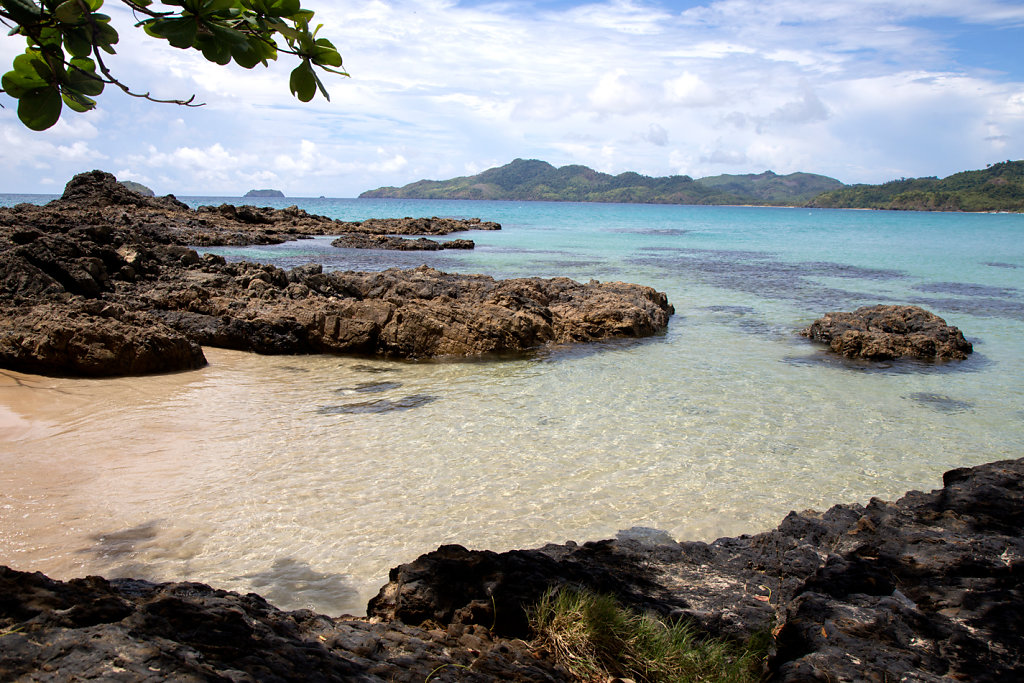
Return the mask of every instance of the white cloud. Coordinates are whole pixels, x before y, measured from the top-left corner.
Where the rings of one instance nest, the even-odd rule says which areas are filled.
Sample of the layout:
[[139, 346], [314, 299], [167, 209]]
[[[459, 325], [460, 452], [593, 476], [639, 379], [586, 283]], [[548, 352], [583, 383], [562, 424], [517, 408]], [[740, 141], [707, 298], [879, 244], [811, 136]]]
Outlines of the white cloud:
[[624, 69], [620, 68], [601, 76], [597, 84], [588, 92], [588, 99], [593, 107], [593, 111], [598, 114], [606, 114], [610, 113], [621, 114], [641, 111], [650, 106], [651, 98], [635, 77]]
[[720, 103], [723, 98], [708, 84], [698, 75], [685, 70], [683, 73], [664, 82], [664, 96], [669, 103], [687, 106], [708, 106]]

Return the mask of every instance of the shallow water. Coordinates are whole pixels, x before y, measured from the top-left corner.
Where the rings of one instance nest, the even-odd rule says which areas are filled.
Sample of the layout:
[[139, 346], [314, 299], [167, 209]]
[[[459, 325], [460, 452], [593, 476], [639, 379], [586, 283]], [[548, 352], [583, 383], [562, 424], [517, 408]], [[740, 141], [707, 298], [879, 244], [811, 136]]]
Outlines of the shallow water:
[[[190, 373], [117, 380], [49, 379], [0, 370], [0, 563], [66, 578], [90, 573], [204, 581], [229, 589], [259, 592], [284, 608], [311, 606], [326, 613], [361, 613], [392, 567], [447, 542], [495, 550], [606, 537], [636, 524], [664, 529], [678, 539], [705, 539], [769, 529], [790, 511], [938, 487], [945, 469], [1022, 455], [1024, 408], [1024, 216], [617, 205], [311, 200], [308, 210], [350, 219], [391, 215], [473, 215], [503, 223], [502, 232], [474, 232], [475, 252], [416, 254], [338, 250], [321, 238], [266, 248], [212, 249], [230, 258], [269, 260], [285, 265], [325, 259], [328, 268], [366, 269], [429, 264], [453, 271], [637, 281], [666, 290], [678, 311], [664, 337], [540, 351], [513, 359], [413, 362], [335, 357], [267, 357], [207, 348], [210, 367]], [[868, 365], [835, 360], [794, 333], [825, 311], [881, 302], [922, 303], [964, 330], [977, 352], [965, 363]]]

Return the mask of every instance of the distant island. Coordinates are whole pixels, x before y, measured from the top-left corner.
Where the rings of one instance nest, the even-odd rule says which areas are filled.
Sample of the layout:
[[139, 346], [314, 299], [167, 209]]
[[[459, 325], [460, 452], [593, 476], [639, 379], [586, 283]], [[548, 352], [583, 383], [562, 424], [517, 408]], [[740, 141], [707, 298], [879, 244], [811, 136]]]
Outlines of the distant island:
[[651, 177], [632, 172], [612, 176], [578, 164], [557, 168], [544, 161], [517, 159], [503, 166], [489, 169], [479, 174], [442, 181], [422, 180], [400, 188], [384, 187], [362, 193], [361, 198], [469, 199], [498, 200], [609, 202], [621, 203], [802, 205], [823, 192], [845, 187], [840, 181], [824, 176], [806, 173], [794, 173], [782, 176], [769, 171], [758, 174], [714, 176], [695, 180], [685, 175]]
[[134, 192], [143, 196], [150, 197], [155, 197], [155, 192], [150, 188], [140, 183], [128, 180], [119, 181], [121, 185]]
[[960, 172], [941, 179], [936, 177], [916, 178], [894, 180], [880, 185], [853, 185], [827, 192], [813, 199], [807, 206], [823, 208], [867, 208], [874, 209], [985, 212], [999, 211], [1024, 212], [1024, 161], [1007, 161], [990, 165], [987, 169]]
[[769, 170], [759, 174], [721, 175], [695, 179], [685, 175], [650, 177], [631, 172], [614, 175], [598, 172], [580, 164], [557, 168], [544, 161], [517, 159], [508, 164], [486, 170], [479, 174], [440, 181], [422, 180], [400, 187], [384, 187], [359, 194], [362, 198], [461, 199], [535, 201], [559, 201], [723, 205], [800, 206], [823, 208], [851, 208], [986, 212], [997, 211], [1024, 212], [1024, 161], [1008, 161], [994, 164], [983, 170], [961, 172], [940, 180], [936, 177], [894, 180], [880, 185], [848, 185], [827, 176], [799, 172], [781, 176]]
[[273, 189], [254, 189], [247, 192], [243, 197], [250, 198], [284, 198], [285, 196], [282, 191]]

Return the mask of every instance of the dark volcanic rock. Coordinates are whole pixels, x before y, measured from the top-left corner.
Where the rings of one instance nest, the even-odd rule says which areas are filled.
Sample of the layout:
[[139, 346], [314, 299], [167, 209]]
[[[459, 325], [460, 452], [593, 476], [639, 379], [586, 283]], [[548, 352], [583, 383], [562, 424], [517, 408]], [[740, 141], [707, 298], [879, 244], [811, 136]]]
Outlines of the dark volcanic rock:
[[461, 680], [481, 682], [500, 680], [545, 682], [566, 679], [552, 664], [539, 659], [522, 643], [494, 640], [486, 629], [427, 630], [354, 618], [331, 618], [306, 611], [282, 612], [255, 594], [242, 596], [195, 583], [155, 584], [127, 579], [108, 581], [96, 576], [64, 582], [0, 567], [0, 680], [9, 681], [268, 681], [446, 681]]
[[[489, 277], [453, 275], [426, 268], [368, 273], [325, 273], [315, 263], [286, 271], [265, 264], [231, 263], [213, 255], [202, 257], [181, 243], [281, 241], [339, 224], [292, 207], [278, 210], [225, 205], [192, 211], [172, 198], [145, 198], [123, 187], [112, 175], [96, 171], [74, 177], [62, 198], [42, 207], [26, 204], [0, 210], [0, 340], [0, 366], [40, 373], [101, 376], [191, 369], [205, 362], [198, 344], [277, 354], [331, 352], [416, 357], [519, 351], [549, 343], [579, 342], [622, 336], [650, 336], [664, 330], [673, 311], [664, 294], [643, 286], [618, 283], [578, 283], [564, 278], [497, 281]], [[424, 219], [434, 232], [480, 225], [478, 221]], [[455, 240], [453, 247], [473, 246], [469, 240]], [[402, 219], [410, 230], [419, 219]]]
[[0, 366], [43, 375], [106, 376], [138, 375], [194, 369], [207, 365], [200, 345], [146, 314], [129, 312], [116, 305], [97, 302], [77, 302], [73, 305], [59, 306], [48, 303], [9, 312], [0, 310]]
[[741, 638], [772, 628], [778, 650], [770, 662], [772, 681], [893, 680], [1009, 680], [1024, 670], [1024, 459], [947, 472], [942, 489], [929, 493], [911, 492], [895, 503], [873, 500], [867, 505], [839, 505], [826, 512], [790, 513], [775, 531], [706, 543], [653, 543], [643, 534], [626, 534], [619, 540], [500, 553], [446, 546], [391, 571], [390, 581], [369, 604], [369, 615], [411, 623], [493, 624], [496, 634], [522, 636], [528, 608], [548, 586], [570, 584], [612, 594], [634, 608], [692, 620], [709, 634]]
[[461, 219], [435, 217], [426, 218], [415, 218], [409, 217], [401, 218], [371, 219], [355, 222], [339, 222], [342, 233], [359, 232], [368, 234], [387, 235], [446, 235], [455, 232], [471, 230], [501, 230], [500, 224], [493, 222], [483, 221], [478, 218]]
[[356, 233], [342, 235], [332, 242], [332, 246], [343, 248], [373, 249], [409, 251], [436, 251], [444, 249], [472, 249], [476, 246], [471, 240], [459, 239], [446, 242], [439, 242], [425, 238], [412, 239], [387, 235], [376, 235]]
[[963, 360], [974, 350], [957, 327], [947, 325], [945, 320], [919, 307], [879, 305], [859, 308], [853, 312], [830, 312], [800, 333], [804, 336], [829, 345], [832, 350], [845, 357], [872, 360], [888, 360], [905, 357], [927, 360]]

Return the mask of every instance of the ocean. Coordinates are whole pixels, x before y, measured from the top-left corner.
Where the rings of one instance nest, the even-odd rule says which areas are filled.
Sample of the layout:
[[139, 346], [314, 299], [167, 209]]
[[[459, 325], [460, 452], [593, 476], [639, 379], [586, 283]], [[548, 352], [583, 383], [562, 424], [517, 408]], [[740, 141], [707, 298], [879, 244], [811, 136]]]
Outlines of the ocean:
[[[65, 578], [90, 574], [204, 582], [226, 589], [258, 592], [282, 608], [309, 607], [328, 614], [362, 614], [392, 567], [449, 542], [492, 551], [607, 538], [634, 525], [662, 529], [678, 540], [705, 540], [772, 529], [789, 511], [899, 497], [906, 490], [938, 488], [943, 471], [1024, 454], [1024, 215], [558, 203], [325, 199], [259, 199], [260, 205], [289, 206], [348, 220], [395, 216], [473, 216], [502, 223], [502, 231], [452, 235], [474, 239], [475, 251], [394, 252], [336, 249], [326, 237], [266, 247], [207, 249], [230, 259], [251, 259], [286, 267], [317, 261], [327, 269], [366, 270], [427, 265], [454, 272], [638, 282], [666, 292], [677, 310], [666, 334], [652, 338], [543, 349], [515, 357], [407, 361], [329, 356], [264, 356], [207, 348], [209, 367], [190, 373], [111, 380], [54, 379], [0, 370], [0, 563]], [[976, 352], [964, 362], [871, 364], [837, 359], [796, 333], [823, 313], [879, 303], [918, 303], [961, 328]], [[191, 204], [245, 203], [237, 198], [181, 198]], [[26, 199], [0, 195], [0, 206]]]

